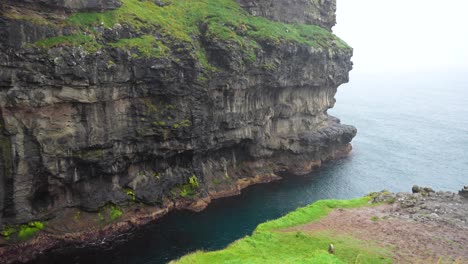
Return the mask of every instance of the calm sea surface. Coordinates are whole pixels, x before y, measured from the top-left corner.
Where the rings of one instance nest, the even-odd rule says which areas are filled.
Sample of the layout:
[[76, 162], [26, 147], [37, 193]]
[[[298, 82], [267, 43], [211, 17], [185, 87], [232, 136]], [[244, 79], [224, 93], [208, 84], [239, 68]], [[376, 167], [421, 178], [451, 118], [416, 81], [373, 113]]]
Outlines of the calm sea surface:
[[320, 199], [360, 197], [370, 192], [385, 189], [393, 191], [410, 191], [413, 184], [428, 186], [441, 190], [457, 191], [464, 185], [468, 185], [468, 72], [457, 74], [444, 74], [440, 73], [387, 75], [352, 75], [350, 83], [339, 88], [336, 107], [330, 113], [340, 118], [343, 123], [355, 125], [358, 129], [358, 135], [353, 142], [354, 150], [348, 158], [326, 164], [321, 170], [304, 177], [289, 177], [279, 182], [251, 187], [245, 190], [241, 196], [217, 200], [201, 213], [175, 212], [116, 244], [84, 249], [68, 249], [43, 256], [36, 263], [164, 263], [196, 250], [211, 250], [220, 249], [237, 239], [250, 234], [259, 223], [279, 217], [295, 209]]

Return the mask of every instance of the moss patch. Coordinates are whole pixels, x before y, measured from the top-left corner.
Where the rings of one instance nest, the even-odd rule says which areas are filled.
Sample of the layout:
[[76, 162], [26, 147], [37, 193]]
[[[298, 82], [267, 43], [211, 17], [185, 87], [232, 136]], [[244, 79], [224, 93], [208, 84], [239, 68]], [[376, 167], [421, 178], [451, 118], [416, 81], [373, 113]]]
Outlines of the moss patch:
[[175, 196], [179, 196], [185, 198], [192, 198], [196, 196], [199, 187], [199, 183], [198, 178], [194, 175], [192, 175], [189, 179], [188, 183], [177, 185], [171, 190], [171, 193]]
[[121, 210], [116, 206], [112, 206], [110, 209], [110, 211], [109, 216], [112, 221], [114, 221], [121, 217], [122, 213], [123, 214], [122, 210]]
[[44, 223], [43, 223], [39, 221], [34, 221], [27, 224], [22, 225], [8, 226], [4, 226], [1, 232], [0, 231], [0, 236], [3, 236], [6, 240], [10, 240], [12, 238], [22, 241], [26, 240], [32, 237], [37, 234], [40, 230], [44, 229]]
[[106, 224], [110, 223], [118, 219], [123, 215], [123, 211], [119, 206], [112, 204], [107, 204], [107, 205], [101, 208], [100, 209], [97, 214], [97, 223]]
[[134, 190], [129, 188], [124, 188], [126, 189], [123, 189], [126, 194], [130, 197], [131, 201], [135, 201], [136, 200], [136, 196]]

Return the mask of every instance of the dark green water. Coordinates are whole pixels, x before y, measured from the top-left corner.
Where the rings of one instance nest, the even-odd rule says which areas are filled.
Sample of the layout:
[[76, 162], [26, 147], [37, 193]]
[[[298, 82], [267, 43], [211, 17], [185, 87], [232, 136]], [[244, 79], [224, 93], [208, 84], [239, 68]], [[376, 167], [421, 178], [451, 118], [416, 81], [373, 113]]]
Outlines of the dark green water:
[[358, 197], [370, 192], [385, 189], [393, 191], [410, 191], [412, 184], [428, 186], [441, 190], [455, 191], [468, 183], [468, 74], [437, 74], [373, 75], [352, 76], [351, 83], [340, 88], [335, 108], [330, 113], [341, 118], [343, 123], [356, 125], [359, 132], [353, 143], [354, 151], [348, 158], [326, 164], [320, 171], [304, 177], [286, 177], [283, 181], [250, 187], [243, 192], [241, 196], [217, 200], [201, 213], [181, 212], [171, 213], [156, 223], [136, 232], [130, 237], [123, 237], [121, 242], [110, 245], [105, 243], [93, 248], [69, 249], [47, 254], [39, 259], [36, 263], [164, 263], [194, 250], [211, 250], [223, 248], [233, 241], [251, 233], [258, 224], [267, 220], [277, 218], [297, 208], [321, 199]]

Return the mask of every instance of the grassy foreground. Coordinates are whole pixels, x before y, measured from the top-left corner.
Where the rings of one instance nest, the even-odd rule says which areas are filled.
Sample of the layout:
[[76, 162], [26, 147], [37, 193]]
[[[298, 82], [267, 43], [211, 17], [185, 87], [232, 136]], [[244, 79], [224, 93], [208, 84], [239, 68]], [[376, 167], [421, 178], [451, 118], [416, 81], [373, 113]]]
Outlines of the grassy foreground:
[[[369, 197], [350, 200], [323, 200], [297, 210], [276, 220], [266, 222], [258, 226], [252, 235], [236, 241], [223, 250], [209, 252], [197, 251], [171, 263], [373, 263], [392, 263], [390, 250], [347, 236], [328, 232], [305, 233], [299, 232], [288, 232], [282, 229], [316, 221], [324, 217], [335, 208], [353, 208], [369, 206]], [[327, 252], [329, 244], [334, 244], [336, 251], [334, 255]]]

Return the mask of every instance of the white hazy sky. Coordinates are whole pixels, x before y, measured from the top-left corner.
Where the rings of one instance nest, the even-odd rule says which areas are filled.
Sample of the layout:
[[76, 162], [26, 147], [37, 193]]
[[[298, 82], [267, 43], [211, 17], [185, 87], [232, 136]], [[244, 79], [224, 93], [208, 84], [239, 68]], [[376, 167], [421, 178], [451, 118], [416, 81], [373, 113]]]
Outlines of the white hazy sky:
[[453, 70], [468, 72], [468, 0], [338, 0], [337, 24], [332, 31], [354, 48], [354, 56], [353, 60], [355, 64], [354, 72], [360, 73], [373, 72], [405, 72], [443, 70]]

